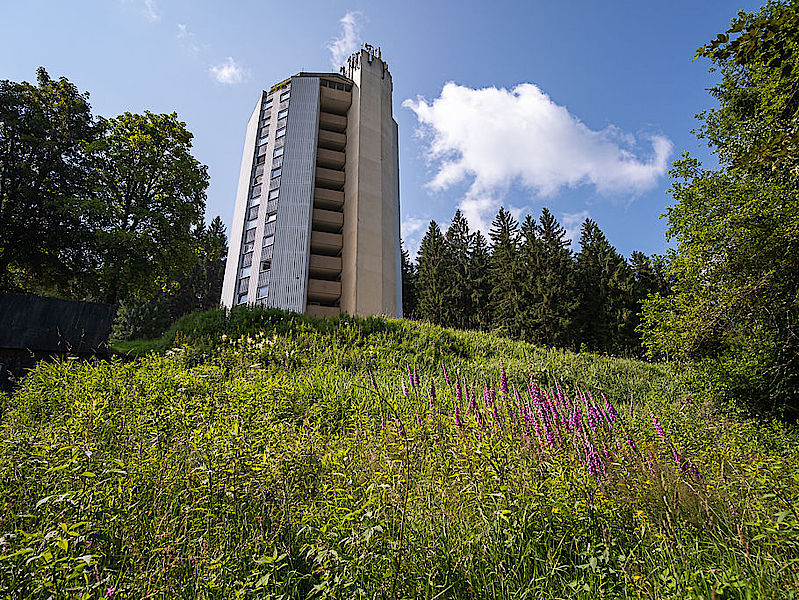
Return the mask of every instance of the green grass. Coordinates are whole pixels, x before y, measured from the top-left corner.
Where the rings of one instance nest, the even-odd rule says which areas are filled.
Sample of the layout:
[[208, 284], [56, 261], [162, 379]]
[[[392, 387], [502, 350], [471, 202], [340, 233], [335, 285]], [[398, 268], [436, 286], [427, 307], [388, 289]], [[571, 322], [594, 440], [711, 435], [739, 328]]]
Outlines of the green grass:
[[[685, 397], [668, 366], [544, 349], [486, 334], [447, 330], [415, 322], [344, 318], [320, 320], [273, 311], [239, 310], [229, 315], [217, 310], [184, 319], [148, 354], [132, 361], [68, 361], [38, 365], [12, 397], [1, 397], [0, 474], [0, 597], [169, 598], [789, 598], [799, 596], [798, 437], [796, 429], [776, 422], [765, 423], [722, 412], [702, 398]], [[581, 437], [563, 427], [552, 447], [517, 418], [512, 391], [499, 392], [500, 363], [523, 398], [531, 376], [546, 390], [558, 386], [571, 398], [589, 391], [600, 407], [603, 392], [619, 416]], [[455, 379], [479, 394], [482, 426], [464, 398], [456, 402]], [[586, 438], [599, 453], [604, 475], [593, 476], [586, 467]], [[496, 389], [498, 420], [482, 405], [483, 383]], [[409, 385], [407, 367], [419, 374], [420, 386]], [[652, 426], [654, 414], [668, 437], [662, 440]], [[437, 391], [432, 405], [429, 396], [431, 378]]]

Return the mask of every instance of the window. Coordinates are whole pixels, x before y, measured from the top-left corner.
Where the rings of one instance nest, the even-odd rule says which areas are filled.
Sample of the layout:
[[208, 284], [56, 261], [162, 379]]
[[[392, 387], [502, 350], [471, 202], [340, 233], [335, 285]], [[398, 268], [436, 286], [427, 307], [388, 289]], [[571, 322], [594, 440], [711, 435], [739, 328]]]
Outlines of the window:
[[265, 162], [265, 154], [258, 156], [257, 160], [256, 165], [263, 165]]
[[242, 255], [242, 267], [248, 267], [252, 265], [253, 257], [253, 252], [249, 252], [247, 253]]
[[290, 95], [290, 90], [289, 90], [282, 92], [280, 96], [280, 102], [282, 102], [289, 99]]
[[238, 297], [238, 304], [243, 304], [247, 302], [248, 298], [248, 294], [246, 293], [240, 293]]
[[267, 144], [268, 142], [268, 137], [264, 136], [265, 137], [261, 137], [258, 142], [258, 146], [263, 146]]
[[264, 165], [263, 163], [256, 166], [255, 173], [256, 176], [263, 174], [264, 170]]
[[263, 240], [263, 247], [273, 246], [274, 242], [274, 235], [266, 236]]
[[244, 239], [245, 243], [254, 241], [255, 239], [256, 228], [250, 228], [245, 231], [245, 235]]
[[278, 167], [274, 169], [273, 168], [271, 174], [271, 178], [273, 179], [280, 176], [282, 171], [282, 167]]
[[275, 149], [275, 150], [273, 154], [273, 158], [276, 158], [282, 156], [284, 152], [284, 148], [282, 147]]
[[271, 114], [269, 113], [265, 113], [267, 114], [262, 115], [259, 125], [262, 127], [268, 126], [269, 122], [270, 122]]
[[271, 258], [270, 260], [266, 260], [262, 261], [261, 266], [261, 272], [263, 272], [268, 271], [271, 267]]
[[286, 129], [284, 126], [276, 131], [276, 139], [285, 136], [286, 130]]
[[269, 288], [269, 286], [268, 285], [264, 286], [258, 287], [257, 292], [257, 298], [259, 299], [267, 297]]
[[263, 111], [267, 111], [272, 107], [273, 99], [273, 98], [269, 97], [266, 101], [263, 106]]
[[270, 190], [268, 197], [268, 200], [273, 200], [278, 198], [279, 194], [279, 188]]
[[243, 267], [240, 271], [240, 272], [239, 276], [243, 278], [244, 277], [249, 277], [251, 269], [251, 266], [246, 266], [248, 267]]
[[263, 180], [263, 174], [259, 174], [255, 176], [254, 184], [261, 184]]
[[249, 242], [245, 242], [243, 246], [243, 252], [248, 253], [248, 252], [252, 252], [254, 248], [254, 240]]
[[254, 198], [250, 198], [249, 202], [249, 206], [251, 207], [255, 206], [259, 206], [260, 202], [260, 197], [256, 197]]
[[249, 277], [244, 277], [239, 280], [238, 292], [241, 293], [247, 292], [249, 285]]
[[287, 110], [289, 109], [284, 109], [280, 111], [279, 111], [277, 115], [277, 119], [279, 120], [287, 117], [289, 111]]
[[266, 223], [271, 223], [275, 221], [276, 219], [276, 213], [272, 213], [272, 214], [267, 215]]
[[256, 219], [258, 215], [259, 210], [259, 206], [257, 205], [252, 207], [248, 210], [247, 219], [248, 221]]
[[252, 188], [250, 196], [255, 197], [260, 195], [262, 186], [259, 184], [260, 185], [256, 185]]

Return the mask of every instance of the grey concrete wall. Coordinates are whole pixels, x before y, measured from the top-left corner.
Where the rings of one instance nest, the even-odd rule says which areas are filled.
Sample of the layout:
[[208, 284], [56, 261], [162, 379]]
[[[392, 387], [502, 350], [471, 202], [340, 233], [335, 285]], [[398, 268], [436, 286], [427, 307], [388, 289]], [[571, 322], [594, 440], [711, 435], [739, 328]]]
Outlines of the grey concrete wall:
[[238, 281], [238, 268], [241, 252], [243, 231], [248, 203], [251, 177], [255, 155], [256, 139], [262, 101], [261, 97], [255, 107], [248, 122], [247, 127], [233, 217], [229, 239], [229, 248], [223, 284], [221, 301], [222, 305], [229, 308], [234, 305], [236, 301]]
[[306, 305], [308, 268], [316, 159], [320, 97], [318, 77], [293, 77], [292, 82], [280, 187], [280, 199], [278, 205], [271, 273], [268, 305], [304, 313]]

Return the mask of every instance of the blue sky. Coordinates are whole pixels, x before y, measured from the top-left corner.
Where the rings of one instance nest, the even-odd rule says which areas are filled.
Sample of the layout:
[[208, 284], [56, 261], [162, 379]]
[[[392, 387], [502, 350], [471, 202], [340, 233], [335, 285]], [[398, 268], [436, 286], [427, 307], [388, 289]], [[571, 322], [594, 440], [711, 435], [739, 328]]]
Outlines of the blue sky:
[[667, 165], [686, 150], [712, 165], [714, 159], [689, 131], [698, 125], [693, 115], [714, 105], [706, 90], [717, 80], [703, 60], [692, 61], [696, 48], [724, 30], [738, 9], [756, 10], [760, 3], [683, 0], [656, 3], [633, 1], [420, 2], [415, 0], [388, 3], [315, 2], [148, 0], [4, 0], [0, 9], [0, 79], [35, 81], [35, 68], [43, 65], [53, 77], [64, 76], [89, 93], [95, 115], [112, 116], [128, 111], [177, 112], [194, 134], [194, 155], [210, 168], [207, 218], [219, 215], [230, 225], [246, 122], [261, 89], [299, 71], [333, 70], [331, 60], [364, 41], [381, 46], [394, 80], [394, 111], [400, 133], [400, 177], [403, 235], [413, 249], [431, 218], [446, 225], [457, 207], [464, 208], [473, 226], [486, 226], [502, 203], [520, 217], [548, 206], [571, 232], [586, 215], [596, 220], [619, 252], [663, 253], [665, 222], [659, 217], [669, 203]]

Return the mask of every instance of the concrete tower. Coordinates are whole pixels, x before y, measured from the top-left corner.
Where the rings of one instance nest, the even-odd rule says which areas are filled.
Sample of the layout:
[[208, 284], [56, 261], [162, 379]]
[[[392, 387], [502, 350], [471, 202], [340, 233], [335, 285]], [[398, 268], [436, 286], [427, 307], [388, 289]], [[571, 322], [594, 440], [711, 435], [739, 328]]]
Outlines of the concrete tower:
[[298, 73], [263, 92], [248, 122], [222, 295], [223, 306], [254, 303], [321, 316], [341, 314], [402, 316], [399, 225], [398, 133], [392, 114], [392, 79], [379, 49], [366, 45], [348, 59], [340, 73]]

